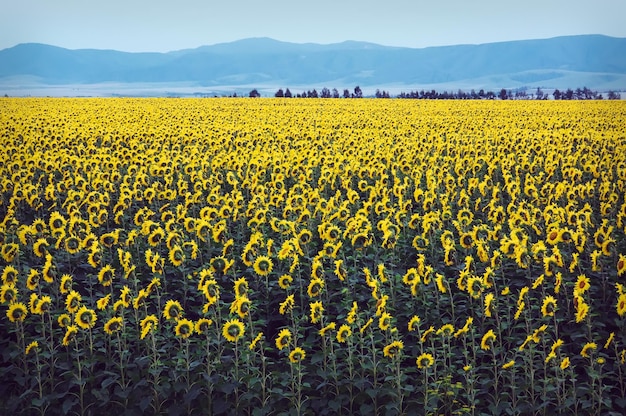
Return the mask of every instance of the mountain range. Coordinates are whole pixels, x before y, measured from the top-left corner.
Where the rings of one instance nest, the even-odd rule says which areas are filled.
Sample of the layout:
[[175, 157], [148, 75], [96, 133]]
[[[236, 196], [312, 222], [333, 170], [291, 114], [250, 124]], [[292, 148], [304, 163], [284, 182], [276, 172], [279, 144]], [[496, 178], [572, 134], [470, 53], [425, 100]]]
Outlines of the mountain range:
[[290, 88], [296, 93], [301, 88], [336, 88], [340, 91], [359, 85], [365, 92], [377, 88], [395, 91], [426, 88], [439, 90], [521, 88], [575, 88], [585, 86], [599, 91], [626, 90], [626, 38], [617, 38], [600, 35], [578, 35], [536, 40], [526, 40], [481, 44], [418, 48], [392, 47], [363, 42], [350, 41], [326, 45], [309, 43], [301, 44], [283, 42], [267, 38], [255, 38], [164, 53], [132, 53], [109, 50], [84, 49], [74, 50], [43, 44], [21, 44], [0, 51], [0, 93], [8, 92], [12, 95], [30, 94], [34, 91], [100, 91], [100, 95], [113, 94], [116, 89], [127, 92], [142, 86], [147, 90], [202, 92], [208, 93], [249, 88], [257, 88], [268, 95], [277, 88]]

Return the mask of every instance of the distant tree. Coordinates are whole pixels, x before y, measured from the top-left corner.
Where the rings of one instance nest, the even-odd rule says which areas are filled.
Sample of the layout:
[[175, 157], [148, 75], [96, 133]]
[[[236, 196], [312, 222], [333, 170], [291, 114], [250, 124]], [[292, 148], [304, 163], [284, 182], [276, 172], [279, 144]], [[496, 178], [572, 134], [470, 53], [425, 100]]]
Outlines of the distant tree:
[[354, 97], [357, 98], [362, 98], [363, 94], [361, 88], [358, 86], [357, 85], [354, 89]]
[[250, 91], [249, 96], [251, 98], [256, 98], [261, 96], [257, 89], [254, 89]]
[[307, 92], [308, 91], [303, 91], [303, 93], [301, 95], [302, 98], [306, 98], [308, 97]]
[[343, 94], [343, 98], [350, 98], [350, 94], [351, 95], [349, 90], [348, 89], [344, 89]]
[[611, 90], [611, 91], [608, 92], [608, 97], [606, 97], [610, 100], [617, 100], [621, 99], [621, 95], [617, 92]]
[[538, 100], [542, 100], [544, 98], [544, 94], [540, 87], [537, 87], [537, 89], [535, 93], [535, 98]]
[[506, 89], [502, 88], [498, 96], [501, 100], [506, 100], [508, 96]]
[[318, 98], [318, 91], [317, 93], [316, 89], [313, 89], [310, 93], [309, 98]]
[[340, 96], [338, 90], [335, 88], [333, 88], [332, 91], [332, 98], [339, 98]]
[[280, 89], [275, 93], [275, 97], [280, 98], [284, 97], [284, 93], [282, 89]]
[[574, 91], [572, 89], [568, 88], [565, 93], [565, 99], [568, 100], [572, 100], [574, 96]]
[[320, 97], [323, 98], [331, 98], [331, 93], [329, 89], [325, 87], [321, 90]]
[[478, 97], [481, 99], [485, 98], [485, 93], [484, 89], [480, 89], [478, 93]]
[[556, 89], [555, 89], [553, 93], [553, 96], [555, 100], [560, 100], [561, 98], [561, 94], [560, 90]]
[[284, 94], [285, 98], [292, 98], [292, 94], [290, 90], [289, 89], [288, 87], [287, 89], [286, 89]]
[[378, 89], [376, 89], [375, 94], [375, 98], [382, 98], [382, 94], [380, 90]]

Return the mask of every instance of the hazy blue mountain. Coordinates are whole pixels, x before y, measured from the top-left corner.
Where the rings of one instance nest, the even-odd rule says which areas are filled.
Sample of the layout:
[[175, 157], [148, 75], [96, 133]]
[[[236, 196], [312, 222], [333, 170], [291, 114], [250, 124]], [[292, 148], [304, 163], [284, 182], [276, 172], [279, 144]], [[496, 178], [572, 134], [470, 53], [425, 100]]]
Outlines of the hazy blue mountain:
[[323, 85], [340, 88], [393, 85], [399, 86], [440, 85], [475, 87], [489, 86], [498, 83], [505, 88], [525, 85], [563, 88], [562, 83], [581, 79], [592, 83], [585, 85], [568, 85], [573, 88], [585, 86], [592, 88], [605, 84], [626, 87], [626, 38], [615, 38], [599, 35], [582, 35], [539, 40], [529, 40], [472, 45], [420, 48], [388, 47], [370, 43], [350, 41], [330, 45], [286, 43], [267, 38], [255, 38], [166, 53], [129, 53], [110, 50], [71, 50], [43, 44], [22, 44], [0, 51], [0, 79], [9, 80], [27, 76], [41, 84], [154, 83], [176, 83], [185, 82], [204, 87], [227, 85], [280, 85], [284, 87], [307, 85]]

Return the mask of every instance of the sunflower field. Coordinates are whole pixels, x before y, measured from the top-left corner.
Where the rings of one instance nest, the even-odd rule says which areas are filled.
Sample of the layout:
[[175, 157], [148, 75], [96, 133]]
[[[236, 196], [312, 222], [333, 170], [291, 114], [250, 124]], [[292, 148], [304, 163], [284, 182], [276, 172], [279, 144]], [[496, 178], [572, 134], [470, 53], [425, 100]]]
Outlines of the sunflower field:
[[0, 414], [121, 414], [263, 415], [340, 414], [625, 414], [626, 408], [626, 107], [624, 102], [457, 101], [245, 99], [86, 99], [0, 98]]

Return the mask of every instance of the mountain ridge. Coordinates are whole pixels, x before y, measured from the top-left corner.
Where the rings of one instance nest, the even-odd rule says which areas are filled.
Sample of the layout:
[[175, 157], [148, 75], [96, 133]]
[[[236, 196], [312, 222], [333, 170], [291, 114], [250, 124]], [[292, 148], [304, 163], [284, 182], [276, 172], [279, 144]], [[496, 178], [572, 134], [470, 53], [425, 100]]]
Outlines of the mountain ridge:
[[591, 85], [568, 85], [571, 89], [577, 87], [626, 89], [626, 39], [599, 35], [577, 35], [540, 39], [416, 48], [386, 46], [367, 42], [351, 41], [329, 44], [283, 42], [269, 38], [252, 38], [167, 52], [129, 52], [95, 49], [70, 49], [39, 43], [20, 44], [0, 51], [0, 85], [10, 85], [13, 80], [29, 76], [41, 85], [85, 85], [107, 83], [135, 84], [140, 83], [185, 83], [205, 89], [222, 86], [242, 86], [257, 85], [261, 88], [280, 85], [284, 87], [325, 85], [343, 88], [358, 85], [369, 87], [391, 85], [411, 87], [442, 85], [452, 88], [465, 86], [487, 87], [498, 78], [502, 88], [536, 87], [564, 88], [578, 77]]

